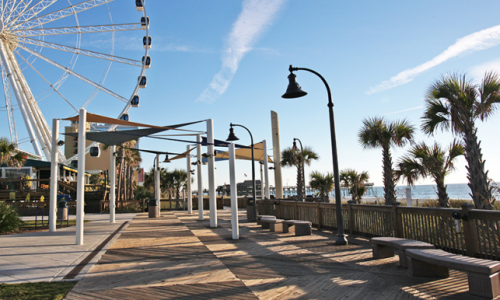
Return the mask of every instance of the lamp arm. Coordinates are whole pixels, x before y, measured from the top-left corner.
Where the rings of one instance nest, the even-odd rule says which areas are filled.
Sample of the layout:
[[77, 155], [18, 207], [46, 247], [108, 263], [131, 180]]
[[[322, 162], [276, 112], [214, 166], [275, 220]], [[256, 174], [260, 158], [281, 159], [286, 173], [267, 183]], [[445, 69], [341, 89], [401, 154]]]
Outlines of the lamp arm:
[[308, 71], [318, 76], [323, 82], [327, 90], [328, 96], [328, 105], [329, 107], [333, 107], [332, 97], [331, 96], [331, 92], [329, 86], [327, 82], [322, 75], [312, 69], [304, 68], [293, 67], [290, 65], [289, 71], [292, 72], [292, 71], [303, 70]]

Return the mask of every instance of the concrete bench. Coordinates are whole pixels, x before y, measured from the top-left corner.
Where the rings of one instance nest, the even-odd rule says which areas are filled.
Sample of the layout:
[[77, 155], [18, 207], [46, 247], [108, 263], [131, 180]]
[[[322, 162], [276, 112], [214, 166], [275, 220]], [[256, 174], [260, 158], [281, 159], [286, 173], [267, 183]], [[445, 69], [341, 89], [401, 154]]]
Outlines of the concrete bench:
[[294, 223], [295, 231], [295, 235], [298, 236], [311, 235], [312, 233], [312, 223], [309, 221], [295, 221]]
[[264, 229], [270, 229], [271, 232], [282, 232], [283, 230], [283, 219], [269, 218], [261, 218], [261, 222], [263, 230]]
[[407, 268], [407, 259], [405, 253], [407, 249], [435, 249], [435, 247], [431, 244], [414, 240], [410, 240], [401, 238], [387, 237], [377, 237], [371, 239], [372, 246], [373, 252], [373, 259], [379, 259], [386, 258], [395, 256], [394, 249], [398, 250], [399, 254], [400, 266]]
[[273, 219], [272, 218], [276, 219], [276, 216], [272, 215], [257, 215], [257, 225], [261, 225], [261, 219], [264, 218], [269, 218]]
[[300, 222], [300, 220], [285, 220], [283, 223], [283, 233], [295, 233], [295, 222]]
[[408, 260], [408, 272], [411, 276], [422, 277], [449, 277], [449, 268], [462, 271], [467, 272], [468, 276], [469, 290], [471, 294], [488, 298], [493, 298], [500, 294], [500, 276], [499, 278], [500, 265], [500, 261], [495, 261], [464, 256], [450, 253], [437, 249], [408, 249], [406, 253]]

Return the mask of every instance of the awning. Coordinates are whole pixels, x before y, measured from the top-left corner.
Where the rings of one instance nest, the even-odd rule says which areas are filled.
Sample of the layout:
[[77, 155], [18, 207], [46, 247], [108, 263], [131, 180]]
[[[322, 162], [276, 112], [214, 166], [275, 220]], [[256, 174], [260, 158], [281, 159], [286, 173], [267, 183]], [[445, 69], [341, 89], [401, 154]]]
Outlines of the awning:
[[[227, 146], [231, 143], [229, 142], [219, 140], [215, 139], [214, 140], [214, 146], [217, 147], [229, 147]], [[201, 145], [204, 146], [208, 146], [208, 144], [207, 137], [202, 137], [202, 141]], [[246, 146], [237, 144], [235, 144], [235, 147], [238, 148], [251, 148], [250, 146]], [[255, 145], [257, 145], [256, 143]]]
[[197, 148], [195, 147], [194, 147], [189, 150], [185, 151], [185, 152], [174, 157], [168, 160], [170, 163], [170, 161], [179, 159], [187, 157], [187, 155], [193, 150]]
[[[90, 113], [87, 112], [86, 122], [100, 123], [129, 126], [136, 127], [162, 128], [169, 127], [165, 129], [174, 129], [185, 126], [201, 122], [205, 121], [204, 120], [186, 123], [168, 126], [158, 126], [146, 124], [127, 121], [122, 120], [108, 117]], [[74, 121], [79, 121], [79, 115], [72, 117], [63, 119], [63, 120]]]
[[[237, 149], [235, 151], [235, 159], [251, 160], [252, 153], [251, 146], [246, 147], [245, 145], [245, 148]], [[263, 161], [264, 159], [263, 143], [261, 142], [254, 145], [254, 160], [257, 161]], [[228, 160], [229, 158], [229, 153], [227, 152], [218, 152], [215, 157], [216, 161]], [[274, 163], [273, 162], [273, 161], [268, 155], [268, 162]], [[205, 162], [208, 160], [205, 158], [203, 158], [203, 162]]]
[[[128, 141], [132, 140], [136, 140], [142, 137], [150, 135], [156, 133], [168, 130], [170, 128], [164, 127], [152, 128], [129, 130], [114, 131], [94, 132], [86, 132], [86, 139], [88, 140], [97, 142], [112, 146], [113, 145], [120, 145]], [[64, 135], [71, 136], [77, 138], [78, 136], [78, 132], [74, 133], [64, 133]]]

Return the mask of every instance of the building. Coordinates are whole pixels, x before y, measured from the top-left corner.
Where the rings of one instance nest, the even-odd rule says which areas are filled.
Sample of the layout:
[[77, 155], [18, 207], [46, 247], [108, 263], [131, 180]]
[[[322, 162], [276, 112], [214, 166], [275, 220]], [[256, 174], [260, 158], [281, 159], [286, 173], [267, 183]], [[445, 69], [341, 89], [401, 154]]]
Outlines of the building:
[[[101, 153], [99, 157], [91, 157], [89, 153], [86, 154], [85, 159], [85, 170], [89, 173], [99, 173], [104, 170], [108, 170], [110, 165], [110, 149], [104, 149], [104, 144], [99, 144], [99, 146]], [[78, 138], [66, 135], [65, 138], [64, 155], [69, 159], [78, 153]], [[87, 123], [87, 131], [93, 132], [100, 131], [108, 131], [110, 125], [94, 123]], [[65, 127], [65, 133], [73, 133], [78, 132], [78, 121], [72, 121], [71, 126]], [[138, 129], [138, 127], [121, 126], [117, 126], [116, 131]], [[77, 168], [77, 160], [73, 160], [70, 164], [73, 168]], [[88, 140], [86, 142], [86, 148], [93, 142]], [[139, 143], [135, 146], [138, 148]]]
[[[253, 192], [253, 181], [251, 180], [245, 180], [244, 182], [238, 183], [237, 184], [237, 190], [238, 196], [251, 196], [253, 195], [252, 190]], [[225, 185], [218, 186], [216, 190], [217, 194], [219, 195], [223, 195], [230, 196], [230, 185], [228, 184], [223, 184]], [[260, 180], [256, 180], [256, 190], [257, 188], [256, 195], [257, 197], [261, 197], [261, 182]]]

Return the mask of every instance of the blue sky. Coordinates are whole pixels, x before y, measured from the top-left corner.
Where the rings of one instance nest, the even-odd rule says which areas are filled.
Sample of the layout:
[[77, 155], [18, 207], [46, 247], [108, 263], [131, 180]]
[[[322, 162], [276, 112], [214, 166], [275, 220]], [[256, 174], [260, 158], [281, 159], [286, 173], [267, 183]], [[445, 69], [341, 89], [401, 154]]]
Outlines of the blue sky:
[[[350, 168], [369, 172], [371, 182], [382, 186], [382, 154], [380, 149], [363, 150], [358, 141], [358, 133], [365, 117], [383, 116], [389, 120], [407, 119], [419, 129], [424, 108], [423, 100], [430, 84], [444, 74], [452, 72], [467, 73], [470, 79], [479, 80], [486, 70], [500, 70], [500, 24], [496, 13], [500, 7], [497, 1], [472, 2], [468, 1], [358, 1], [352, 2], [307, 0], [186, 1], [148, 0], [145, 6], [151, 21], [150, 34], [153, 38], [152, 67], [147, 71], [148, 87], [140, 91], [141, 106], [130, 111], [131, 121], [162, 125], [174, 124], [210, 118], [214, 120], [215, 138], [226, 140], [230, 122], [246, 125], [252, 132], [256, 142], [266, 139], [271, 146], [271, 109], [279, 113], [282, 149], [291, 145], [295, 136], [319, 153], [320, 159], [306, 168], [306, 175], [313, 171], [332, 172], [332, 167], [326, 90], [319, 77], [304, 71], [296, 71], [297, 81], [309, 95], [298, 99], [287, 100], [280, 98], [287, 88], [288, 65], [313, 69], [322, 74], [330, 85], [334, 104], [340, 169]], [[500, 159], [496, 153], [500, 143], [495, 134], [500, 124], [500, 115], [496, 114], [484, 123], [478, 122], [478, 132], [489, 176], [496, 181], [500, 181]], [[128, 98], [139, 70], [114, 63], [104, 86]], [[115, 51], [117, 55], [138, 59], [143, 55], [142, 32], [116, 33]], [[132, 0], [117, 0], [109, 4], [114, 23], [137, 22], [141, 15], [136, 11]], [[123, 107], [121, 103], [100, 92], [89, 107], [89, 111], [115, 117]], [[77, 103], [83, 103], [93, 90], [75, 79], [68, 79], [61, 89]], [[39, 103], [46, 118], [64, 117], [72, 112], [52, 95]], [[109, 53], [109, 34], [82, 36], [82, 48]], [[99, 81], [105, 65], [80, 57], [74, 69]], [[140, 147], [182, 153], [187, 146], [180, 143], [143, 139]], [[467, 183], [465, 158], [459, 158], [456, 164], [457, 170], [446, 178], [448, 183]], [[418, 130], [415, 141], [437, 142], [446, 147], [454, 137], [448, 132], [429, 137]], [[102, 7], [97, 13], [80, 17], [87, 24], [110, 24], [106, 9]], [[216, 184], [229, 183], [228, 162], [217, 163]], [[237, 161], [237, 180], [250, 179], [251, 167], [248, 161]], [[284, 184], [295, 184], [296, 169], [284, 169]], [[60, 72], [37, 61], [50, 78], [60, 77]], [[243, 143], [250, 144], [249, 136], [241, 127], [234, 130]], [[8, 136], [6, 117], [1, 117], [0, 136]], [[143, 165], [147, 170], [152, 166], [153, 156], [143, 154]], [[407, 148], [392, 149], [394, 162], [405, 153]], [[39, 95], [47, 86], [33, 82], [34, 94]], [[169, 168], [185, 168], [185, 160], [165, 165]], [[193, 125], [193, 130], [204, 130], [203, 125]], [[419, 184], [431, 184], [432, 180], [421, 180]], [[28, 82], [35, 75], [27, 73]], [[17, 124], [21, 125], [21, 118], [16, 116]], [[31, 150], [28, 144], [23, 144], [24, 149]]]

